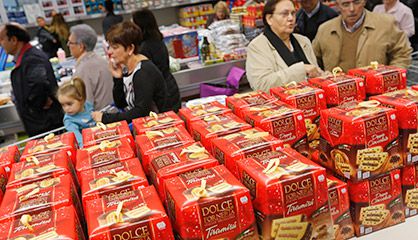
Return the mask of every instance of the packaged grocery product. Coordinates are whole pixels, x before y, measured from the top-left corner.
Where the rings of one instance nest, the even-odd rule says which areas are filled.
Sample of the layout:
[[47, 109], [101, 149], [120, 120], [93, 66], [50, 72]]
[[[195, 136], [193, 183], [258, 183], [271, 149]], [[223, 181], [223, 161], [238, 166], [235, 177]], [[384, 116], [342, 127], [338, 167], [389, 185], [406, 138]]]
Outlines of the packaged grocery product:
[[354, 236], [354, 230], [351, 217], [350, 210], [350, 202], [347, 185], [346, 183], [342, 181], [327, 173], [328, 197], [329, 199], [330, 209], [334, 225], [333, 224], [334, 232], [334, 239], [339, 240], [343, 240], [351, 238]]
[[366, 88], [366, 95], [369, 96], [377, 95], [406, 88], [406, 69], [401, 68], [393, 66], [387, 66], [380, 64], [376, 62], [372, 62], [369, 66], [349, 70], [348, 74], [363, 78], [365, 80]]
[[173, 177], [190, 174], [196, 171], [213, 167], [218, 165], [218, 161], [210, 155], [210, 153], [205, 149], [201, 143], [198, 142], [189, 144], [161, 153], [156, 152], [150, 155], [150, 172], [151, 180], [164, 204], [165, 201], [165, 181]]
[[334, 233], [332, 220], [328, 202], [328, 193], [325, 169], [319, 166], [294, 150], [289, 148], [284, 148], [270, 153], [241, 160], [237, 162], [241, 181], [250, 191], [255, 211], [258, 226], [263, 239], [332, 239]]
[[309, 144], [309, 145], [312, 150], [311, 152], [318, 147], [320, 134], [319, 127], [320, 114], [321, 110], [326, 109], [326, 105], [325, 94], [324, 90], [316, 88], [310, 86], [306, 83], [301, 83], [294, 85], [290, 85], [286, 87], [278, 87], [270, 89], [270, 93], [281, 101], [303, 111], [305, 119], [305, 122]]
[[230, 109], [220, 103], [216, 101], [213, 101], [215, 102], [211, 102], [202, 104], [193, 105], [189, 107], [181, 108], [178, 113], [180, 118], [185, 122], [187, 130], [191, 133], [191, 123], [195, 121], [203, 119], [208, 116], [213, 115], [222, 115], [226, 113], [230, 113], [231, 111]]
[[250, 195], [248, 189], [243, 186], [224, 166], [218, 166], [208, 169], [203, 169], [190, 174], [184, 175], [166, 180], [166, 197], [168, 214], [172, 222], [175, 233], [179, 239], [258, 239], [258, 237]]
[[4, 192], [6, 188], [7, 180], [8, 182], [8, 177], [6, 172], [4, 168], [5, 167], [0, 167], [0, 205], [1, 203]]
[[56, 209], [45, 209], [28, 213], [23, 215], [20, 217], [15, 217], [0, 224], [0, 231], [3, 235], [4, 239], [22, 240], [27, 239], [45, 240], [50, 239], [65, 239], [84, 240], [85, 238], [78, 218], [73, 207], [74, 206], [66, 206]]
[[10, 172], [12, 164], [18, 161], [20, 157], [20, 153], [17, 146], [10, 146], [8, 147], [0, 148], [0, 167], [3, 167], [7, 174]]
[[233, 133], [239, 132], [243, 130], [251, 129], [251, 126], [235, 115], [231, 113], [228, 113], [223, 115], [216, 115], [208, 116], [201, 120], [192, 123], [192, 135], [196, 141], [200, 141], [203, 145], [209, 152], [213, 153], [213, 147], [212, 143], [213, 139]]
[[154, 188], [152, 186], [133, 191], [132, 190], [110, 196], [104, 196], [101, 198], [87, 201], [86, 206], [86, 217], [88, 228], [88, 235], [91, 240], [143, 239], [156, 240], [162, 239], [167, 240], [174, 240], [171, 224]]
[[136, 136], [136, 142], [138, 150], [138, 157], [140, 158], [144, 171], [148, 177], [150, 172], [149, 166], [150, 160], [150, 155], [157, 152], [168, 151], [172, 149], [180, 147], [194, 142], [191, 136], [183, 126], [173, 126], [165, 129], [153, 131], [148, 131], [143, 134]]
[[310, 159], [309, 147], [307, 139], [307, 135], [305, 122], [302, 110], [291, 107], [287, 104], [278, 101], [273, 103], [259, 106], [249, 107], [243, 111], [244, 117], [245, 120], [254, 127], [257, 127], [269, 133], [283, 142], [284, 146], [291, 147]]
[[98, 123], [96, 127], [84, 129], [82, 130], [83, 144], [84, 148], [85, 147], [101, 144], [99, 143], [105, 140], [109, 140], [109, 141], [122, 138], [126, 138], [133, 150], [135, 151], [135, 145], [133, 137], [131, 133], [128, 125], [126, 121], [121, 121], [119, 122], [110, 123], [108, 124]]
[[411, 165], [405, 167], [401, 169], [402, 185], [403, 203], [405, 207], [405, 217], [410, 217], [418, 214], [418, 165]]
[[64, 150], [72, 160], [74, 165], [76, 161], [76, 153], [78, 146], [74, 133], [70, 132], [66, 132], [59, 135], [50, 134], [43, 138], [32, 140], [27, 143], [25, 148], [21, 156], [22, 160], [29, 156], [36, 156], [41, 155], [52, 152], [55, 152], [59, 150]]
[[273, 102], [277, 102], [278, 100], [272, 96], [268, 94], [261, 91], [255, 91], [251, 92], [242, 94], [235, 94], [226, 98], [226, 106], [231, 109], [234, 114], [243, 119], [245, 119], [243, 117], [242, 110], [252, 107], [262, 105], [269, 104]]
[[106, 165], [89, 170], [84, 171], [80, 173], [80, 181], [82, 200], [84, 207], [87, 200], [96, 199], [105, 196], [110, 196], [148, 186], [148, 183], [139, 161], [136, 157], [125, 161], [116, 162]]
[[239, 177], [236, 162], [239, 160], [255, 156], [264, 155], [270, 152], [278, 149], [283, 147], [283, 142], [274, 137], [267, 132], [265, 132], [260, 129], [256, 128], [250, 129], [220, 137], [213, 140], [213, 151], [215, 158], [219, 160], [220, 163], [225, 165], [234, 176]]
[[334, 171], [338, 175], [354, 181], [366, 179], [389, 171], [393, 169], [403, 167], [403, 162], [398, 135], [398, 124], [396, 114], [396, 110], [380, 106], [379, 102], [375, 101], [359, 102], [355, 102], [344, 104], [340, 106], [322, 111], [320, 125], [321, 137], [319, 163]]
[[80, 172], [98, 167], [112, 163], [122, 161], [136, 157], [134, 152], [131, 147], [130, 144], [126, 138], [122, 138], [117, 140], [109, 141], [106, 140], [97, 145], [86, 147], [77, 151], [77, 160], [76, 169], [78, 178], [80, 178]]
[[326, 102], [328, 107], [333, 107], [347, 102], [356, 101], [362, 101], [366, 99], [366, 89], [365, 82], [363, 78], [353, 76], [342, 73], [338, 73], [334, 70], [334, 75], [330, 75], [326, 76], [308, 79], [309, 83], [313, 86], [324, 90]]
[[160, 130], [169, 127], [180, 125], [185, 126], [185, 123], [179, 118], [177, 114], [172, 111], [167, 112], [158, 114], [154, 113], [150, 113], [150, 116], [138, 118], [133, 120], [132, 121], [133, 126], [135, 135], [141, 134], [147, 132], [145, 131], [149, 131]]
[[350, 207], [356, 236], [362, 236], [376, 231], [405, 221], [404, 206], [402, 201], [401, 178], [399, 169], [396, 169], [384, 174], [362, 181], [356, 183], [349, 181], [348, 186], [351, 204]]
[[417, 108], [418, 100], [418, 91], [411, 89], [404, 89], [391, 92], [376, 96], [369, 97], [371, 99], [379, 101], [381, 105], [390, 108], [396, 109], [396, 114], [398, 122], [399, 129], [400, 153], [402, 156], [405, 165], [412, 165], [418, 162], [418, 131], [417, 133], [418, 125], [418, 106]]

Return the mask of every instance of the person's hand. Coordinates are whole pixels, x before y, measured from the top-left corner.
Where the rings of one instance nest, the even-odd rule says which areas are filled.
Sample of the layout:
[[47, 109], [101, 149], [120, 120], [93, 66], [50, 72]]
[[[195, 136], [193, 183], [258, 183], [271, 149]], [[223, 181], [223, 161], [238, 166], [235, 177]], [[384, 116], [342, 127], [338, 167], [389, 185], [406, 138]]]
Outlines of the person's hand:
[[113, 77], [118, 78], [122, 78], [123, 74], [122, 73], [122, 66], [120, 64], [116, 64], [112, 59], [109, 59], [109, 69], [111, 72], [113, 76]]
[[91, 113], [91, 117], [92, 117], [94, 121], [98, 122], [102, 122], [103, 113], [98, 111], [93, 112]]
[[306, 74], [308, 78], [313, 78], [321, 76], [323, 73], [323, 71], [318, 67], [314, 65], [309, 64], [305, 64], [304, 66], [305, 68]]

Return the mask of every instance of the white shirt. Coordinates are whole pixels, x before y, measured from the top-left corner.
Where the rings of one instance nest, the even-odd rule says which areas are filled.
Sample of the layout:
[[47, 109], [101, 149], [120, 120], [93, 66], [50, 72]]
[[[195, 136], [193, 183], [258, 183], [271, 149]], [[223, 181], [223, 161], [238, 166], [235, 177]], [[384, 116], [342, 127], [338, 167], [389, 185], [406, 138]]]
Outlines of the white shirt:
[[409, 38], [415, 34], [414, 18], [412, 10], [409, 7], [402, 3], [398, 0], [392, 8], [387, 11], [386, 12], [384, 4], [380, 4], [376, 6], [373, 10], [373, 12], [378, 13], [390, 14], [394, 16], [398, 25], [399, 29], [400, 29], [406, 33]]

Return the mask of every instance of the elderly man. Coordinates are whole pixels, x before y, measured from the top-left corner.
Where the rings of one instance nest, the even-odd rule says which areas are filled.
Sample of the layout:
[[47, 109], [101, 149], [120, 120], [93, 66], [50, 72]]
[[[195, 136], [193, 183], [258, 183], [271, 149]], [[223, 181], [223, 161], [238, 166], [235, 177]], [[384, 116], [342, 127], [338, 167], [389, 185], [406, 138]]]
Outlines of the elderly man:
[[393, 16], [373, 13], [364, 9], [365, 4], [365, 0], [337, 0], [337, 6], [341, 12], [340, 16], [326, 22], [320, 26], [316, 37], [313, 42], [314, 51], [319, 63], [325, 70], [330, 71], [335, 67], [339, 66], [345, 71], [350, 69], [369, 65], [371, 61], [377, 61], [382, 64], [396, 66], [406, 68], [410, 65], [412, 48], [411, 47], [405, 33], [398, 28]]
[[14, 55], [15, 66], [11, 73], [11, 80], [15, 104], [26, 131], [29, 136], [34, 136], [62, 126], [63, 114], [61, 106], [54, 95], [57, 88], [57, 84], [52, 67], [45, 53], [29, 44], [30, 38], [28, 33], [22, 26], [13, 23], [1, 26], [0, 31], [0, 44], [8, 54]]
[[99, 110], [112, 103], [113, 101], [112, 93], [113, 85], [113, 79], [109, 69], [107, 61], [93, 52], [97, 41], [97, 34], [91, 27], [85, 24], [82, 24], [71, 27], [69, 39], [67, 44], [68, 44], [71, 54], [77, 61], [75, 68], [75, 73], [74, 75], [79, 77], [85, 82], [87, 100], [93, 104], [95, 110]]

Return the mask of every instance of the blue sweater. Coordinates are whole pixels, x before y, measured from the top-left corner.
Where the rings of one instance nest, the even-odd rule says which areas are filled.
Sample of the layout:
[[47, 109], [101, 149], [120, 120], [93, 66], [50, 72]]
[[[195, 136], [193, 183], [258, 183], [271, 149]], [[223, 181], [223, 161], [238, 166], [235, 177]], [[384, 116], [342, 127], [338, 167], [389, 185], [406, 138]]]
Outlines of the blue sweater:
[[95, 126], [95, 121], [92, 119], [91, 114], [93, 110], [93, 105], [89, 102], [86, 101], [84, 105], [84, 111], [76, 114], [74, 115], [65, 114], [64, 119], [64, 125], [67, 131], [70, 132], [74, 132], [75, 135], [80, 148], [83, 147], [82, 135], [81, 133], [82, 129], [87, 128], [89, 128]]

